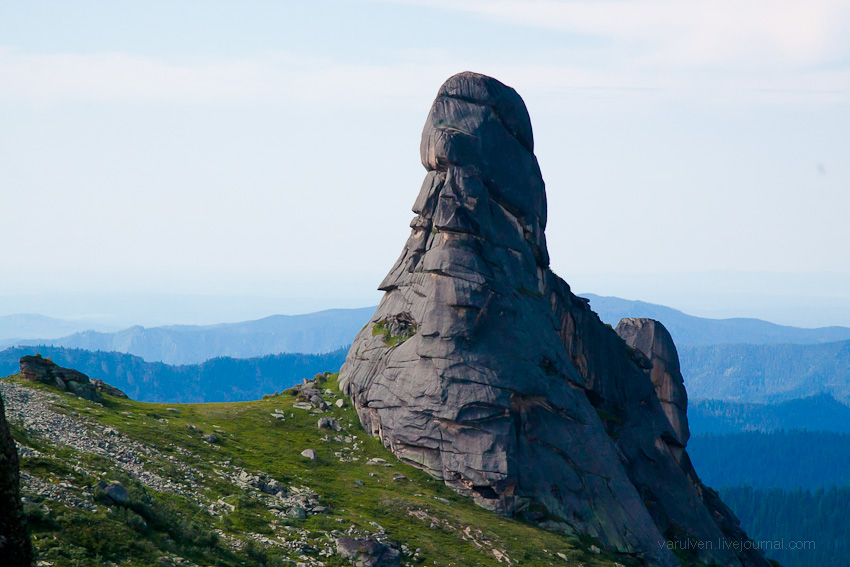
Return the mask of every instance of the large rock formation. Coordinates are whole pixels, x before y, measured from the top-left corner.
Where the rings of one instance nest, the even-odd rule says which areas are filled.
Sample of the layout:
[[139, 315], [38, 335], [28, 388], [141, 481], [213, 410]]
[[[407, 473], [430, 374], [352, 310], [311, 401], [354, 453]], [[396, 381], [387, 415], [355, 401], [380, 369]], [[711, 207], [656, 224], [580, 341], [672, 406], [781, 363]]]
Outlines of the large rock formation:
[[384, 442], [399, 458], [417, 465], [481, 505], [510, 516], [514, 514], [594, 536], [611, 549], [640, 556], [648, 565], [678, 565], [670, 545], [693, 547], [694, 541], [712, 542], [692, 551], [702, 561], [738, 566], [768, 565], [760, 555], [740, 553], [720, 542], [744, 541], [733, 515], [698, 480], [684, 451], [684, 442], [666, 416], [650, 376], [651, 359], [629, 346], [550, 270], [544, 231], [547, 220], [544, 183], [535, 157], [530, 120], [523, 101], [514, 90], [489, 77], [464, 72], [449, 79], [439, 90], [423, 131], [420, 156], [428, 172], [413, 209], [412, 233], [401, 255], [379, 288], [386, 292], [372, 320], [356, 337], [340, 375], [342, 388], [350, 395], [365, 428]]
[[39, 355], [21, 357], [19, 363], [21, 376], [30, 381], [51, 385], [63, 390], [67, 390], [84, 399], [96, 402], [102, 402], [101, 392], [115, 397], [128, 397], [122, 391], [100, 380], [90, 380], [88, 376], [76, 370], [58, 366], [48, 358], [44, 358]]
[[0, 396], [0, 565], [7, 567], [30, 567], [33, 561], [33, 551], [22, 508], [19, 485], [20, 481], [18, 456], [15, 442], [11, 435], [5, 416], [5, 410], [2, 396]]

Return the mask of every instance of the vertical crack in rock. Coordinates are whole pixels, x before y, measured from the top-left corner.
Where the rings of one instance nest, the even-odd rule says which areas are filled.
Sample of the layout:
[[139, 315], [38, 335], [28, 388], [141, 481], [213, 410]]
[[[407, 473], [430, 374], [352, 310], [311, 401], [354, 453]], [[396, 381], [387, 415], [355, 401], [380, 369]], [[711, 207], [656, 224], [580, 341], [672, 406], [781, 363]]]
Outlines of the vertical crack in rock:
[[356, 337], [340, 374], [342, 388], [352, 399], [363, 425], [401, 459], [414, 464], [486, 508], [591, 535], [611, 549], [641, 557], [646, 565], [679, 565], [667, 542], [711, 540], [714, 549], [698, 551], [700, 560], [731, 566], [768, 566], [757, 552], [738, 556], [720, 541], [746, 538], [734, 517], [712, 492], [701, 485], [684, 450], [685, 441], [666, 415], [650, 376], [651, 356], [638, 355], [550, 270], [544, 230], [547, 220], [545, 187], [533, 149], [532, 125], [523, 101], [514, 90], [489, 77], [467, 72], [451, 77], [438, 92], [423, 130], [420, 152], [427, 173], [414, 205], [410, 236], [399, 258], [378, 288], [386, 292], [370, 323]]

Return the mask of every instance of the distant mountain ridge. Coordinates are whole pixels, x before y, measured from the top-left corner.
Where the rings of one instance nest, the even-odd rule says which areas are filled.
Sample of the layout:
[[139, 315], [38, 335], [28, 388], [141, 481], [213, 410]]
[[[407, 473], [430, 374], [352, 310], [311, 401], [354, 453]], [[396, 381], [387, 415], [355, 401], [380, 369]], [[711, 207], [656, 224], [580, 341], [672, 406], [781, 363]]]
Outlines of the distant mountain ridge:
[[761, 345], [739, 344], [696, 346], [683, 345], [678, 349], [689, 396], [693, 399], [719, 399], [729, 401], [756, 403], [774, 403], [827, 393], [843, 403], [850, 403], [850, 340], [823, 344], [769, 344]]
[[150, 362], [163, 362], [169, 364], [195, 364], [217, 357], [249, 358], [280, 353], [325, 353], [349, 345], [353, 337], [364, 325], [374, 311], [373, 307], [358, 309], [336, 309], [301, 315], [276, 315], [252, 321], [201, 326], [181, 325], [147, 328], [136, 326], [113, 333], [86, 331], [59, 338], [33, 339], [17, 341], [13, 344], [22, 346], [43, 345], [93, 351], [105, 351], [132, 354]]
[[38, 353], [61, 366], [75, 369], [94, 379], [100, 379], [123, 391], [132, 399], [139, 401], [177, 403], [228, 402], [258, 400], [264, 395], [283, 390], [325, 371], [336, 372], [344, 361], [345, 349], [323, 354], [279, 354], [247, 359], [216, 358], [197, 365], [172, 366], [158, 362], [147, 362], [138, 357], [121, 353], [38, 346], [8, 348], [0, 352], [0, 377], [18, 373], [20, 357]]
[[672, 308], [656, 304], [591, 294], [579, 294], [590, 300], [590, 306], [604, 322], [616, 326], [620, 319], [628, 317], [641, 317], [659, 320], [670, 332], [679, 348], [686, 345], [755, 344], [814, 344], [850, 340], [850, 327], [826, 327], [811, 329], [779, 325], [758, 319], [744, 318], [720, 319], [712, 319], [693, 316]]
[[[275, 315], [258, 320], [210, 325], [175, 325], [146, 328], [137, 326], [113, 332], [80, 329], [90, 323], [61, 320], [37, 315], [15, 315], [0, 317], [0, 346], [39, 345], [121, 352], [141, 357], [150, 362], [159, 361], [171, 364], [194, 364], [220, 356], [247, 358], [283, 352], [317, 353], [326, 352], [349, 345], [356, 334], [367, 322], [374, 311], [374, 306], [360, 309], [334, 309], [301, 315]], [[709, 319], [689, 315], [667, 306], [584, 293], [602, 320], [614, 326], [624, 317], [645, 317], [660, 320], [670, 332], [679, 347], [692, 345], [743, 344], [818, 344], [850, 339], [850, 327], [830, 327], [811, 329], [783, 326], [756, 319]]]

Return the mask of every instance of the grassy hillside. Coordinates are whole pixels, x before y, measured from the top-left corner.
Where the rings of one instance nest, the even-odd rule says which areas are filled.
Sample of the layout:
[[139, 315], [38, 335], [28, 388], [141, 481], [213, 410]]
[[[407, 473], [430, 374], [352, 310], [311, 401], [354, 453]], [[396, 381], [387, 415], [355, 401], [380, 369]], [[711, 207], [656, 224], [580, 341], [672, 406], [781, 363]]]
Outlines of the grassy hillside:
[[321, 371], [340, 369], [347, 352], [343, 349], [324, 354], [282, 354], [246, 359], [216, 358], [200, 364], [176, 366], [147, 362], [138, 357], [115, 352], [43, 347], [16, 347], [0, 351], [0, 376], [18, 372], [20, 357], [38, 353], [50, 358], [59, 365], [76, 369], [95, 379], [100, 379], [120, 389], [133, 399], [160, 402], [222, 402], [256, 400], [266, 393], [283, 390]]
[[[632, 559], [591, 552], [592, 540], [570, 538], [485, 511], [418, 470], [397, 461], [380, 443], [362, 431], [353, 408], [333, 406], [323, 413], [294, 406], [301, 400], [290, 392], [252, 402], [190, 405], [149, 403], [106, 397], [102, 406], [12, 376], [0, 382], [15, 436], [22, 446], [23, 487], [35, 545], [42, 558], [56, 567], [112, 564], [141, 565], [348, 565], [336, 552], [335, 540], [344, 534], [367, 535], [398, 544], [404, 565], [576, 565], [593, 566], [636, 565]], [[128, 498], [119, 504], [107, 495], [114, 481], [124, 486]], [[334, 417], [342, 427], [340, 431], [317, 428], [318, 417]], [[331, 375], [321, 387], [336, 392], [335, 376]], [[314, 449], [318, 460], [312, 461], [300, 454], [306, 449]], [[338, 399], [337, 394], [327, 394], [327, 401]], [[277, 497], [265, 493], [283, 490]]]

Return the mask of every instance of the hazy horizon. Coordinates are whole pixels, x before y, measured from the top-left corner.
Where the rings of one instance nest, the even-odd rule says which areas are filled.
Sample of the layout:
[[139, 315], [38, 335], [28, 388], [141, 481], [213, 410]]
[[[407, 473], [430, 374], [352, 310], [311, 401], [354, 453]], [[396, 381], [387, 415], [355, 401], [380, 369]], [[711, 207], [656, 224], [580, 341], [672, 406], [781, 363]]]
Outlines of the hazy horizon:
[[[376, 277], [370, 282], [354, 282], [347, 287], [307, 279], [300, 287], [301, 296], [289, 297], [274, 292], [273, 287], [249, 289], [242, 287], [211, 289], [197, 294], [183, 288], [175, 292], [113, 289], [100, 291], [42, 292], [0, 294], [0, 316], [33, 313], [62, 319], [94, 321], [105, 330], [115, 330], [133, 325], [154, 326], [178, 324], [203, 325], [251, 320], [279, 314], [294, 315], [339, 308], [347, 309], [375, 306], [384, 294], [374, 288], [382, 277]], [[617, 297], [668, 306], [691, 315], [716, 319], [741, 317], [757, 318], [779, 324], [802, 327], [850, 326], [850, 274], [797, 274], [714, 272], [687, 274], [583, 274], [567, 279], [575, 293]], [[802, 294], [801, 290], [812, 291], [809, 295]]]

